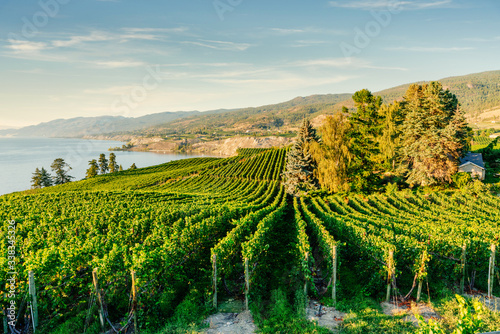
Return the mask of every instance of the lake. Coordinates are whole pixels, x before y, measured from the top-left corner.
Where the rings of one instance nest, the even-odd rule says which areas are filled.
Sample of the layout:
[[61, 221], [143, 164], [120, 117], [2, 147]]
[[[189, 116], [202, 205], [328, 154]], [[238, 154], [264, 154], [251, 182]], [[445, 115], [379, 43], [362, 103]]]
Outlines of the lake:
[[[77, 180], [83, 179], [90, 160], [99, 158], [100, 153], [105, 153], [109, 159], [109, 147], [122, 146], [123, 142], [75, 139], [49, 138], [0, 138], [0, 195], [30, 189], [31, 185], [31, 178], [36, 168], [44, 168], [51, 173], [50, 165], [57, 158], [63, 158], [72, 168], [69, 174]], [[146, 152], [115, 152], [117, 163], [127, 170], [134, 162], [138, 168], [151, 166], [185, 158], [198, 157], [203, 155], [179, 154], [162, 154]]]

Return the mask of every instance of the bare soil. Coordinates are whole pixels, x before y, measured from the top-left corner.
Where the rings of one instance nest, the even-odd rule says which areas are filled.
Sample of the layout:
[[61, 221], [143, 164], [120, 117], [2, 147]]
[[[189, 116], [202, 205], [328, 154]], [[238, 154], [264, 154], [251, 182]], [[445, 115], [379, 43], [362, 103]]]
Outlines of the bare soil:
[[210, 325], [210, 327], [201, 333], [214, 334], [232, 334], [236, 333], [241, 334], [250, 334], [256, 332], [256, 327], [253, 320], [251, 313], [248, 311], [244, 311], [240, 313], [220, 313], [212, 315], [204, 321]]
[[404, 316], [403, 319], [404, 321], [411, 322], [414, 326], [418, 326], [418, 321], [415, 316], [415, 314], [421, 315], [427, 322], [430, 319], [439, 319], [440, 317], [438, 313], [427, 303], [418, 303], [412, 302], [401, 304], [396, 305], [393, 303], [389, 303], [383, 302], [381, 304], [384, 314], [394, 316]]
[[316, 322], [319, 326], [324, 327], [328, 329], [333, 330], [340, 326], [346, 314], [342, 312], [338, 311], [333, 307], [326, 307], [315, 301], [311, 301], [306, 309], [306, 316], [308, 320]]

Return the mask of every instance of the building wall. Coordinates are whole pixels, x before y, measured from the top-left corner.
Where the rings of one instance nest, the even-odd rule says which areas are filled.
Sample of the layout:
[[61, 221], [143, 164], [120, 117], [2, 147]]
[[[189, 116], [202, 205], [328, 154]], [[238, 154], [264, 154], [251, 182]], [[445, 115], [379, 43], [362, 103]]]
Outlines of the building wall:
[[470, 164], [458, 168], [460, 169], [458, 171], [460, 172], [466, 172], [471, 174], [472, 178], [476, 178], [476, 177], [481, 180], [484, 180], [485, 176], [485, 169], [483, 169], [477, 166]]

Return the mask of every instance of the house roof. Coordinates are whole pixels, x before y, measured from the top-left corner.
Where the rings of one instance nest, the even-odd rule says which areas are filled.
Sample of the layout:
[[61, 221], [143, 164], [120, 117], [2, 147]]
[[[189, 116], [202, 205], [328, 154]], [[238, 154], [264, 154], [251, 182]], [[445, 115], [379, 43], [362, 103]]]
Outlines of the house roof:
[[460, 166], [464, 165], [470, 162], [484, 169], [485, 168], [483, 160], [482, 155], [481, 153], [473, 153], [469, 152], [466, 156], [460, 159]]

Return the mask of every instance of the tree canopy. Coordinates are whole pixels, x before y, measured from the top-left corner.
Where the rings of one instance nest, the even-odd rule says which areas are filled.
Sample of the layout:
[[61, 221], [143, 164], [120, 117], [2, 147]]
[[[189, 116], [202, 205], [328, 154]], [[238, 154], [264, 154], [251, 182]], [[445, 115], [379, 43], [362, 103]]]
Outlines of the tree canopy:
[[317, 135], [309, 120], [305, 119], [304, 120], [296, 140], [293, 146], [287, 153], [287, 163], [283, 174], [285, 181], [284, 183], [287, 193], [295, 196], [299, 196], [317, 188], [317, 180], [315, 179], [314, 172], [316, 166], [311, 153], [311, 145], [318, 141], [319, 137]]

